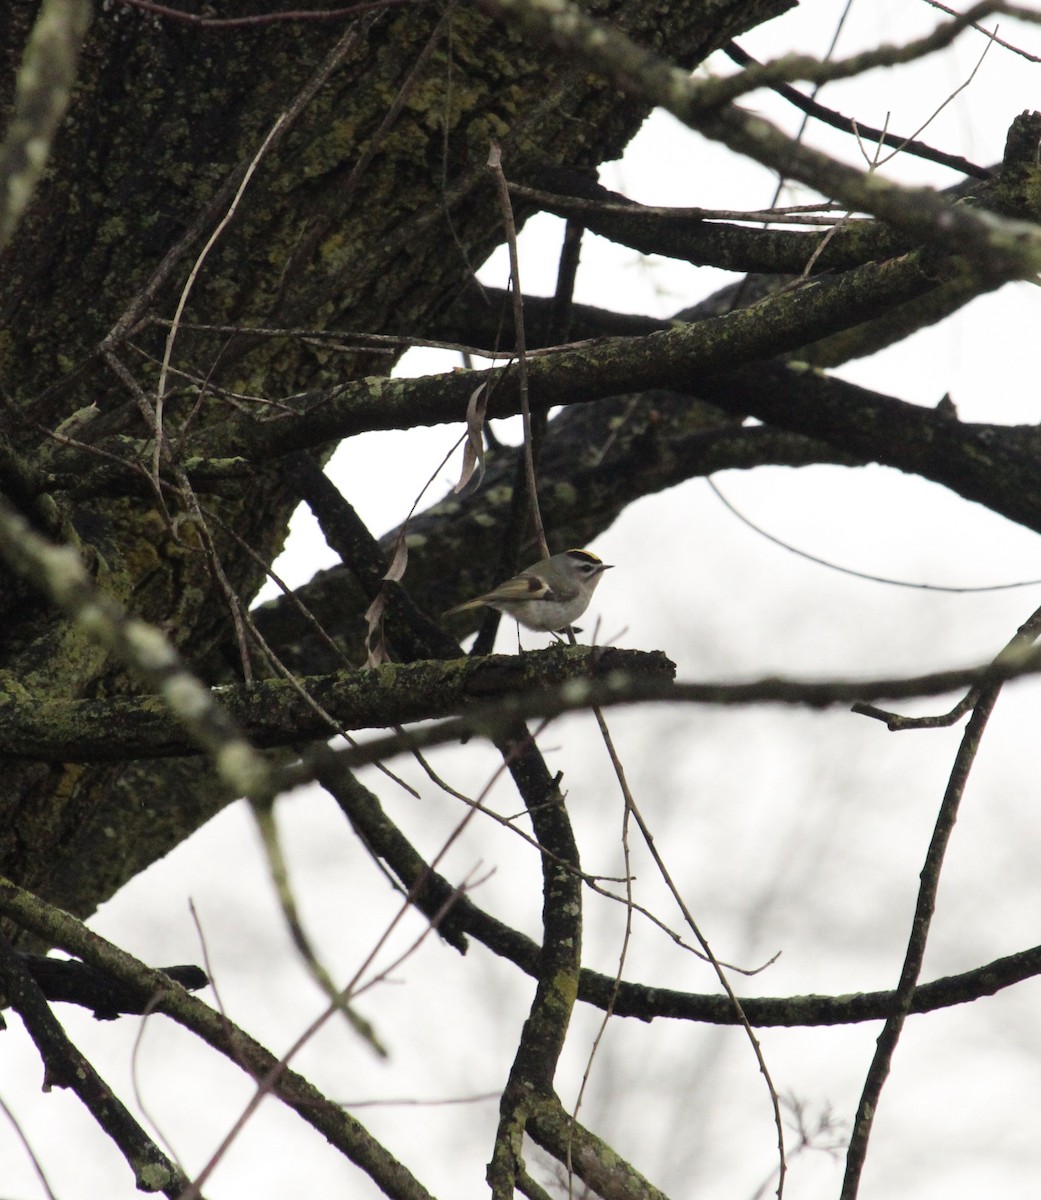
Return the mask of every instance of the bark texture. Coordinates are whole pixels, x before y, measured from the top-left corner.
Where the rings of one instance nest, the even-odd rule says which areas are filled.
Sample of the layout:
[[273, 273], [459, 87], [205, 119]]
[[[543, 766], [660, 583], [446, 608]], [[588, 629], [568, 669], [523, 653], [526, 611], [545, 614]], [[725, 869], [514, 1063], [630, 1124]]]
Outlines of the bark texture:
[[[6, 403], [0, 417], [6, 488], [47, 532], [79, 545], [99, 585], [139, 616], [162, 627], [203, 680], [218, 681], [235, 661], [227, 604], [208, 564], [202, 532], [171, 489], [160, 500], [127, 469], [123, 483], [92, 492], [53, 484], [52, 466], [79, 453], [85, 473], [98, 465], [89, 447], [120, 436], [127, 460], [151, 463], [150, 418], [168, 326], [188, 270], [231, 202], [235, 186], [281, 112], [293, 118], [261, 161], [193, 285], [172, 356], [176, 389], [164, 398], [163, 431], [174, 446], [185, 431], [218, 431], [241, 408], [266, 417], [264, 404], [300, 391], [390, 370], [387, 355], [333, 353], [301, 339], [273, 339], [193, 329], [192, 324], [425, 332], [443, 313], [502, 235], [485, 165], [491, 141], [500, 143], [507, 172], [519, 175], [545, 164], [590, 167], [619, 154], [646, 113], [615, 86], [559, 57], [536, 53], [467, 5], [426, 5], [373, 12], [353, 22], [283, 22], [226, 28], [200, 27], [115, 4], [98, 8], [81, 53], [78, 85], [45, 178], [0, 262], [0, 378]], [[88, 913], [136, 872], [175, 845], [227, 801], [200, 760], [99, 765], [10, 762], [0, 803], [0, 873], [81, 914]], [[135, 692], [136, 683], [25, 585], [6, 576], [0, 588], [4, 635], [0, 651], [0, 698], [68, 700], [114, 697]], [[271, 465], [202, 496], [227, 583], [247, 602], [262, 578], [260, 567], [225, 530], [232, 529], [266, 562], [278, 552], [296, 499]], [[786, 0], [691, 4], [601, 3], [590, 7], [657, 51], [691, 66], [731, 37], [790, 6]], [[6, 87], [39, 5], [14, 0], [2, 19]], [[307, 102], [292, 109], [335, 50], [337, 60]], [[138, 318], [99, 355], [105, 335], [131, 310]], [[155, 284], [159, 264], [180, 245], [178, 265]]]

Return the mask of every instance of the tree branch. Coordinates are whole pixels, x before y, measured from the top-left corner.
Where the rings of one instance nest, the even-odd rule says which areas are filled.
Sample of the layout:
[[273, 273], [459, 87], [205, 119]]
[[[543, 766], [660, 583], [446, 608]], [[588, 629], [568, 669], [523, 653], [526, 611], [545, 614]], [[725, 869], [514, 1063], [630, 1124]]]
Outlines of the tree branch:
[[[635, 339], [607, 339], [530, 359], [528, 369], [532, 411], [651, 388], [683, 388], [694, 375], [725, 371], [736, 362], [759, 362], [880, 315], [969, 269], [962, 262], [913, 252], [882, 263], [872, 262], [842, 275], [812, 281], [788, 293], [763, 300], [758, 306]], [[464, 420], [469, 397], [478, 385], [489, 382], [488, 372], [463, 370], [446, 375], [405, 379], [366, 378], [325, 391], [305, 393], [292, 400], [293, 414], [260, 422], [239, 417], [189, 438], [189, 457], [219, 457], [230, 450], [259, 462], [284, 456], [292, 450], [320, 445], [374, 429], [396, 429]], [[518, 414], [514, 369], [494, 372], [488, 419]]]
[[[457, 890], [427, 863], [385, 813], [377, 797], [340, 764], [331, 752], [322, 752], [317, 777], [332, 794], [362, 841], [379, 860], [384, 861], [428, 920], [442, 912], [438, 933], [464, 954], [468, 935], [530, 976], [538, 976], [540, 956], [538, 943], [481, 909], [468, 895], [458, 896], [447, 913], [444, 906]], [[741, 1020], [727, 995], [699, 994], [641, 984], [583, 968], [579, 976], [578, 999], [617, 1016], [649, 1021], [663, 1018], [737, 1026]], [[887, 1019], [899, 1002], [895, 991], [874, 991], [831, 996], [739, 997], [742, 1010], [755, 1027], [813, 1027], [861, 1023]], [[914, 986], [909, 1013], [925, 1013], [977, 1000], [1041, 975], [1041, 946], [1035, 946], [957, 975]]]
[[[257, 680], [251, 685], [227, 685], [210, 694], [255, 749], [271, 749], [329, 737], [332, 731], [322, 712], [331, 715], [340, 731], [381, 729], [408, 722], [434, 719], [509, 697], [592, 678], [623, 674], [671, 679], [674, 667], [661, 653], [600, 648], [552, 646], [545, 650], [523, 654], [394, 663], [370, 669], [299, 678], [294, 682], [279, 679]], [[100, 762], [200, 754], [199, 743], [182, 729], [158, 698], [148, 695], [91, 701], [13, 700], [0, 708], [0, 757], [63, 762]]]
[[636, 43], [623, 32], [593, 18], [566, 0], [482, 0], [482, 6], [542, 44], [550, 42], [635, 94], [666, 109], [683, 122], [734, 151], [813, 188], [851, 210], [872, 213], [915, 241], [933, 244], [971, 260], [979, 277], [994, 286], [1013, 278], [1032, 278], [1041, 268], [1041, 231], [1032, 225], [950, 205], [930, 189], [903, 187], [842, 163], [790, 137], [766, 121], [725, 103], [731, 92], [786, 78], [826, 78], [844, 71], [865, 70], [869, 58], [919, 56], [930, 45], [941, 45], [985, 13], [999, 11], [1028, 12], [1015, 6], [981, 4], [947, 24], [941, 32], [907, 47], [886, 48], [845, 64], [829, 64], [807, 58], [766, 67], [758, 75], [751, 67], [733, 82], [722, 80], [699, 81]]
[[133, 1171], [138, 1189], [147, 1192], [161, 1191], [171, 1198], [179, 1196], [187, 1185], [187, 1179], [146, 1134], [85, 1057], [71, 1042], [49, 1008], [38, 986], [32, 978], [23, 959], [13, 951], [4, 938], [0, 937], [0, 988], [19, 1015], [41, 1055], [45, 1069], [44, 1090], [57, 1086], [71, 1089], [122, 1154]]
[[[772, 677], [741, 683], [673, 683], [667, 680], [627, 677], [623, 672], [600, 679], [577, 679], [557, 689], [514, 695], [436, 725], [410, 729], [335, 752], [343, 767], [350, 769], [478, 735], [496, 738], [516, 720], [549, 719], [572, 711], [637, 703], [693, 703], [723, 705], [774, 703], [817, 709], [883, 698], [918, 698], [1038, 673], [1041, 669], [1041, 650], [1000, 656], [990, 663], [966, 669], [930, 673], [910, 678], [803, 681]], [[289, 767], [282, 774], [282, 787], [298, 786], [310, 777], [304, 767]]]
[[6, 245], [18, 223], [46, 166], [52, 139], [64, 114], [73, 87], [81, 42], [87, 30], [91, 16], [90, 0], [44, 0], [31, 33], [17, 77], [14, 107], [0, 151], [0, 250]]
[[[272, 1093], [373, 1179], [374, 1184], [396, 1200], [432, 1200], [428, 1191], [358, 1121], [226, 1018], [181, 988], [169, 986], [169, 981], [160, 972], [147, 968], [119, 948], [86, 928], [82, 923], [6, 880], [0, 880], [0, 912], [50, 945], [54, 945], [102, 970], [136, 992], [156, 995], [153, 1011], [166, 1013], [254, 1079], [272, 1079]], [[172, 1195], [180, 1195], [184, 1187], [180, 1185]]]
[[[897, 134], [853, 120], [821, 104], [814, 99], [783, 83], [769, 84], [771, 89], [805, 114], [826, 125], [857, 136], [871, 143], [883, 144], [912, 156], [941, 165], [979, 179], [989, 179], [991, 171], [959, 156], [946, 153], [916, 139]], [[735, 43], [731, 42], [724, 48], [727, 56], [740, 66], [745, 67], [762, 65]]]

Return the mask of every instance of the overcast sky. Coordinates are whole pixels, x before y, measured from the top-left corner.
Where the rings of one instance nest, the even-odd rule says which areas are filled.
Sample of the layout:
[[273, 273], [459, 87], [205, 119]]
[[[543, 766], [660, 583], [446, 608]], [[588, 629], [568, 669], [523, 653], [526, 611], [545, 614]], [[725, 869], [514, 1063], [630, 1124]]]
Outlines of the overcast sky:
[[[918, 874], [961, 729], [897, 734], [854, 714], [680, 709], [608, 715], [635, 796], [688, 903], [720, 959], [752, 968], [781, 953], [769, 970], [733, 983], [743, 995], [849, 992], [894, 986], [913, 910]], [[668, 653], [683, 679], [902, 673], [982, 661], [997, 651], [1041, 600], [1041, 589], [955, 594], [868, 583], [797, 558], [738, 523], [701, 479], [636, 504], [591, 547], [613, 565], [590, 609], [608, 641]], [[334, 1020], [295, 1064], [336, 1100], [371, 1103], [354, 1113], [442, 1198], [483, 1198], [500, 1091], [533, 987], [476, 945], [464, 960], [431, 937], [392, 979], [358, 1001], [392, 1051], [383, 1064]], [[1041, 1177], [1039, 983], [1030, 982], [968, 1007], [909, 1021], [881, 1104], [861, 1193], [865, 1200], [925, 1200], [1033, 1194]], [[775, 1157], [770, 1104], [747, 1042], [739, 1032], [614, 1020], [594, 1066], [582, 1118], [676, 1200], [746, 1200], [769, 1176]], [[95, 917], [94, 927], [150, 963], [201, 961], [188, 901], [195, 902], [222, 1002], [233, 1018], [278, 1053], [324, 1004], [290, 949], [248, 813], [237, 805], [130, 885]], [[932, 485], [879, 468], [726, 473], [714, 481], [733, 504], [772, 534], [835, 564], [908, 582], [970, 587], [1041, 578], [1037, 537]], [[924, 978], [971, 968], [1040, 940], [1038, 686], [1017, 683], [1002, 696], [974, 771], [946, 867]], [[949, 391], [964, 420], [1036, 423], [1038, 289], [1022, 283], [976, 301], [954, 319], [838, 374], [911, 402], [933, 406]], [[252, 1091], [244, 1078], [161, 1017], [142, 1025], [133, 1017], [105, 1025], [62, 1009], [70, 1033], [131, 1105], [134, 1062], [143, 1105], [190, 1172], [199, 1169], [232, 1125]], [[397, 908], [397, 899], [320, 792], [287, 797], [278, 811], [305, 920], [335, 977], [348, 980]], [[16, 1020], [0, 1041], [0, 1096], [15, 1111], [61, 1198], [136, 1196], [125, 1165], [67, 1092], [39, 1093], [40, 1062]], [[657, 113], [602, 182], [645, 203], [746, 208], [771, 202], [775, 181]], [[206, 1191], [215, 1200], [293, 1196], [374, 1197], [375, 1188], [292, 1114], [267, 1104], [240, 1135]], [[843, 1145], [879, 1026], [762, 1033], [774, 1084], [816, 1123], [830, 1113]], [[360, 437], [337, 453], [331, 473], [376, 533], [398, 525], [459, 428]], [[922, 139], [982, 163], [998, 161], [1011, 118], [1037, 102], [1041, 68], [994, 45], [970, 86], [953, 98]], [[622, 802], [591, 718], [555, 724], [542, 739], [553, 770], [562, 769], [586, 869], [619, 876]], [[933, 62], [827, 87], [821, 100], [872, 124], [911, 134], [974, 70], [984, 39], [968, 36]], [[576, 299], [666, 317], [726, 283], [724, 273], [652, 260], [587, 237]], [[538, 863], [529, 846], [491, 822], [474, 823], [447, 860], [448, 877], [486, 876], [474, 896], [483, 907], [538, 936]], [[423, 794], [419, 803], [373, 772], [364, 777], [422, 851], [433, 854], [461, 816], [459, 806], [407, 763], [399, 769]], [[940, 14], [910, 0], [859, 0], [844, 27], [838, 54], [931, 29]], [[694, 991], [717, 991], [710, 970], [639, 920], [625, 975]], [[740, 41], [754, 56], [826, 51], [841, 5], [811, 1]], [[533, 295], [552, 291], [562, 223], [540, 217], [522, 235], [522, 285]], [[589, 898], [585, 963], [613, 972], [622, 938], [622, 906]], [[843, 1161], [819, 1149], [794, 1159], [786, 1193], [794, 1200], [836, 1197]], [[434, 767], [457, 788], [476, 795], [491, 778], [495, 756], [476, 745], [433, 755]], [[333, 560], [304, 513], [278, 570], [294, 584]], [[0, 1122], [1, 1192], [14, 1198], [43, 1195], [13, 1131]], [[573, 1102], [599, 1016], [578, 1010], [559, 1079], [563, 1099]], [[681, 923], [634, 837], [637, 898], [677, 929]], [[948, 186], [957, 176], [927, 163], [898, 157], [883, 168], [888, 178]], [[401, 370], [424, 373], [459, 365], [451, 356], [410, 353]], [[813, 143], [857, 162], [854, 140], [811, 127]], [[1041, 54], [1041, 30], [1002, 21], [1001, 36]], [[794, 130], [798, 116], [759, 92], [745, 102]], [[505, 814], [521, 806], [501, 782], [490, 799]], [[496, 255], [481, 276], [503, 285], [505, 255]], [[400, 951], [423, 927], [409, 918], [393, 945]], [[498, 647], [510, 651], [514, 635], [504, 622]], [[457, 460], [443, 470], [444, 491], [458, 472]]]

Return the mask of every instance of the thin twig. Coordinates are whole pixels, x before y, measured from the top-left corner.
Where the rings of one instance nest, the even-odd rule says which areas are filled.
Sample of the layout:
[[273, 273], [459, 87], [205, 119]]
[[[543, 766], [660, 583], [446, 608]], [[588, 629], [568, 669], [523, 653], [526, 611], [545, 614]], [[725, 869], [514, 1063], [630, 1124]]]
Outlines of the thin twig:
[[153, 463], [153, 473], [158, 479], [163, 438], [163, 408], [167, 377], [180, 319], [191, 291], [207, 257], [235, 215], [243, 195], [260, 163], [286, 123], [289, 115], [288, 110], [279, 114], [247, 167], [226, 211], [198, 254], [181, 291], [166, 341], [156, 390]]
[[[996, 42], [1001, 47], [1031, 63], [1041, 63], [1041, 56], [1032, 54], [1012, 43], [996, 37], [996, 33], [986, 30], [981, 24], [973, 22], [971, 27]], [[926, 4], [951, 16], [959, 15], [956, 10], [936, 0], [923, 0]]]
[[[877, 1107], [918, 983], [935, 906], [943, 861], [982, 737], [1003, 685], [998, 680], [981, 689], [958, 749], [920, 875], [921, 882], [909, 939], [894, 998], [895, 1010], [888, 1018], [877, 1040], [876, 1049], [865, 1080], [849, 1146], [840, 1200], [856, 1200]], [[1015, 650], [1026, 650], [1041, 636], [1041, 609], [1037, 609], [1024, 623], [1009, 644]]]
[[279, 23], [326, 22], [340, 20], [376, 10], [419, 5], [422, 0], [370, 0], [345, 7], [327, 10], [302, 9], [253, 14], [248, 16], [223, 18], [188, 12], [158, 3], [154, 0], [117, 0], [122, 4], [178, 22], [203, 28], [232, 28], [256, 26]]
[[[298, 1035], [286, 1052], [258, 1083], [255, 1092], [232, 1127], [210, 1159], [178, 1200], [198, 1200], [202, 1186], [224, 1156], [228, 1148], [267, 1095], [271, 1094], [291, 1061], [341, 1007], [339, 1003], [332, 1003]], [[409, 893], [339, 995], [344, 1002], [382, 982], [405, 961], [413, 956], [458, 898], [465, 893], [470, 885], [465, 881], [446, 901], [439, 916], [435, 916], [415, 939], [385, 967], [369, 978], [364, 979], [388, 943], [394, 931], [413, 907], [413, 888]], [[472, 812], [465, 814], [445, 840], [431, 864], [432, 868], [439, 864], [464, 831], [472, 816]], [[421, 887], [426, 881], [422, 878], [414, 887]]]
[[712, 967], [749, 1041], [769, 1094], [777, 1139], [778, 1173], [777, 1198], [782, 1199], [787, 1171], [783, 1121], [778, 1093], [767, 1065], [761, 1044], [725, 971], [693, 916], [665, 863], [650, 829], [629, 790], [605, 722], [599, 709], [593, 709], [625, 797], [626, 809], [631, 812], [660, 875], [682, 914], [685, 922], [696, 938], [706, 959]]
[[629, 835], [630, 818], [633, 814], [630, 791], [622, 763], [617, 753], [601, 710], [593, 710], [623, 797], [623, 814], [621, 836], [625, 890], [625, 922], [610, 994], [599, 1025], [590, 1047], [577, 1095], [570, 1116], [567, 1163], [569, 1194], [571, 1190], [573, 1172], [572, 1149], [572, 1135], [591, 1076], [594, 1061], [613, 1014], [623, 976], [633, 931], [633, 914], [635, 909]]
[[251, 809], [265, 854], [269, 874], [284, 921], [293, 943], [311, 977], [335, 1009], [341, 1012], [348, 1024], [379, 1058], [387, 1059], [388, 1052], [372, 1024], [351, 1006], [347, 994], [338, 988], [314, 947], [301, 918], [277, 826], [272, 804], [251, 804]]
[[877, 1040], [876, 1049], [866, 1076], [847, 1153], [846, 1168], [839, 1200], [856, 1200], [877, 1107], [911, 1003], [921, 968], [934, 909], [942, 864], [973, 763], [988, 719], [999, 695], [1001, 685], [993, 685], [980, 696], [963, 736], [936, 821], [921, 873], [921, 883], [911, 932], [895, 996], [896, 1012], [888, 1018]]
[[[973, 82], [985, 59], [995, 42], [998, 25], [993, 32], [989, 34], [985, 45], [975, 65], [965, 80], [951, 92], [945, 98], [910, 136], [902, 142], [890, 143], [893, 147], [891, 154], [881, 158], [877, 151], [872, 160], [875, 167], [885, 164], [898, 154], [907, 151], [919, 136], [953, 100]], [[879, 139], [879, 150], [884, 139]]]
[[770, 532], [742, 512], [721, 490], [714, 478], [706, 475], [706, 482], [716, 498], [730, 514], [763, 539], [800, 558], [844, 575], [893, 587], [949, 594], [971, 594], [997, 592], [1041, 585], [1041, 579], [1018, 580], [1004, 583], [967, 586], [946, 585], [905, 580], [889, 576], [880, 576], [845, 566], [802, 549]]
[[568, 216], [609, 215], [653, 217], [679, 221], [734, 221], [750, 223], [828, 225], [842, 219], [841, 215], [832, 215], [838, 206], [823, 200], [811, 203], [788, 206], [771, 206], [754, 210], [714, 209], [700, 207], [647, 205], [633, 201], [612, 201], [580, 196], [574, 196], [509, 182], [509, 189], [512, 196], [555, 210], [565, 210]]
[[517, 376], [524, 435], [524, 460], [529, 502], [533, 527], [541, 558], [549, 557], [550, 553], [539, 506], [533, 456], [531, 415], [528, 400], [527, 356], [524, 331], [523, 298], [520, 276], [515, 224], [509, 194], [509, 187], [502, 169], [500, 148], [493, 143], [489, 154], [488, 165], [496, 182], [509, 251], [514, 324], [515, 348], [518, 368]]
[[30, 1161], [41, 1186], [49, 1200], [58, 1200], [46, 1176], [38, 1156], [32, 1148], [18, 1120], [7, 1104], [0, 1097], [0, 1109], [10, 1122]]
[[[906, 138], [860, 123], [862, 135], [889, 145], [901, 144], [908, 154], [926, 161], [931, 161], [975, 178], [988, 179], [991, 175], [990, 171], [960, 156], [950, 154], [915, 140], [916, 136]], [[806, 117], [811, 117], [830, 127], [849, 133], [854, 133], [854, 120], [817, 102], [815, 98], [819, 85], [815, 86], [809, 98], [793, 86], [782, 83], [771, 85], [771, 89], [802, 111]], [[732, 41], [723, 50], [739, 66], [761, 66], [756, 60]], [[945, 10], [954, 15], [952, 10]]]

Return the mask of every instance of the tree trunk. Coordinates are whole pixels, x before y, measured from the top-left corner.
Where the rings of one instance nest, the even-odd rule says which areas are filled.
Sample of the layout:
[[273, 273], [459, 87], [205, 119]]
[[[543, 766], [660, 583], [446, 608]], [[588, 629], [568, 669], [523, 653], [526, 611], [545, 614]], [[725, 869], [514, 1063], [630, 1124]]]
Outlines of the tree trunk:
[[[291, 113], [247, 183], [228, 224], [201, 265], [180, 319], [162, 411], [162, 433], [173, 444], [187, 428], [216, 430], [243, 406], [261, 420], [279, 415], [267, 405], [300, 391], [389, 370], [390, 358], [369, 352], [334, 354], [301, 338], [249, 336], [194, 325], [425, 333], [503, 235], [485, 163], [491, 142], [499, 143], [508, 176], [546, 164], [588, 168], [619, 154], [646, 114], [614, 87], [558, 58], [539, 55], [467, 6], [390, 8], [357, 19], [204, 27], [117, 5], [99, 7], [82, 52], [78, 84], [47, 174], [0, 263], [0, 377], [3, 387], [2, 438], [33, 484], [22, 507], [53, 534], [78, 543], [98, 584], [134, 613], [161, 627], [204, 681], [220, 680], [237, 660], [226, 598], [213, 578], [200, 529], [163, 464], [163, 503], [130, 461], [151, 465], [155, 401], [168, 325], [189, 271], [218, 222], [230, 213], [235, 188], [280, 113]], [[144, 866], [173, 847], [228, 801], [203, 759], [98, 766], [9, 762], [0, 810], [0, 873], [79, 914], [87, 914]], [[12, 697], [57, 700], [127, 694], [139, 685], [21, 581], [3, 579], [2, 690]], [[269, 563], [280, 548], [296, 498], [269, 466], [201, 496], [223, 572], [244, 603], [255, 593], [263, 572], [229, 529]], [[729, 38], [790, 7], [788, 0], [734, 0], [727, 4], [600, 3], [597, 13], [621, 20], [634, 37], [683, 63], [694, 64]], [[89, 481], [94, 443], [122, 436], [127, 470], [95, 491], [53, 482], [50, 470], [75, 460]], [[39, 5], [13, 0], [3, 20], [8, 81]], [[176, 247], [173, 269], [155, 274]], [[120, 336], [101, 342], [122, 319]]]

